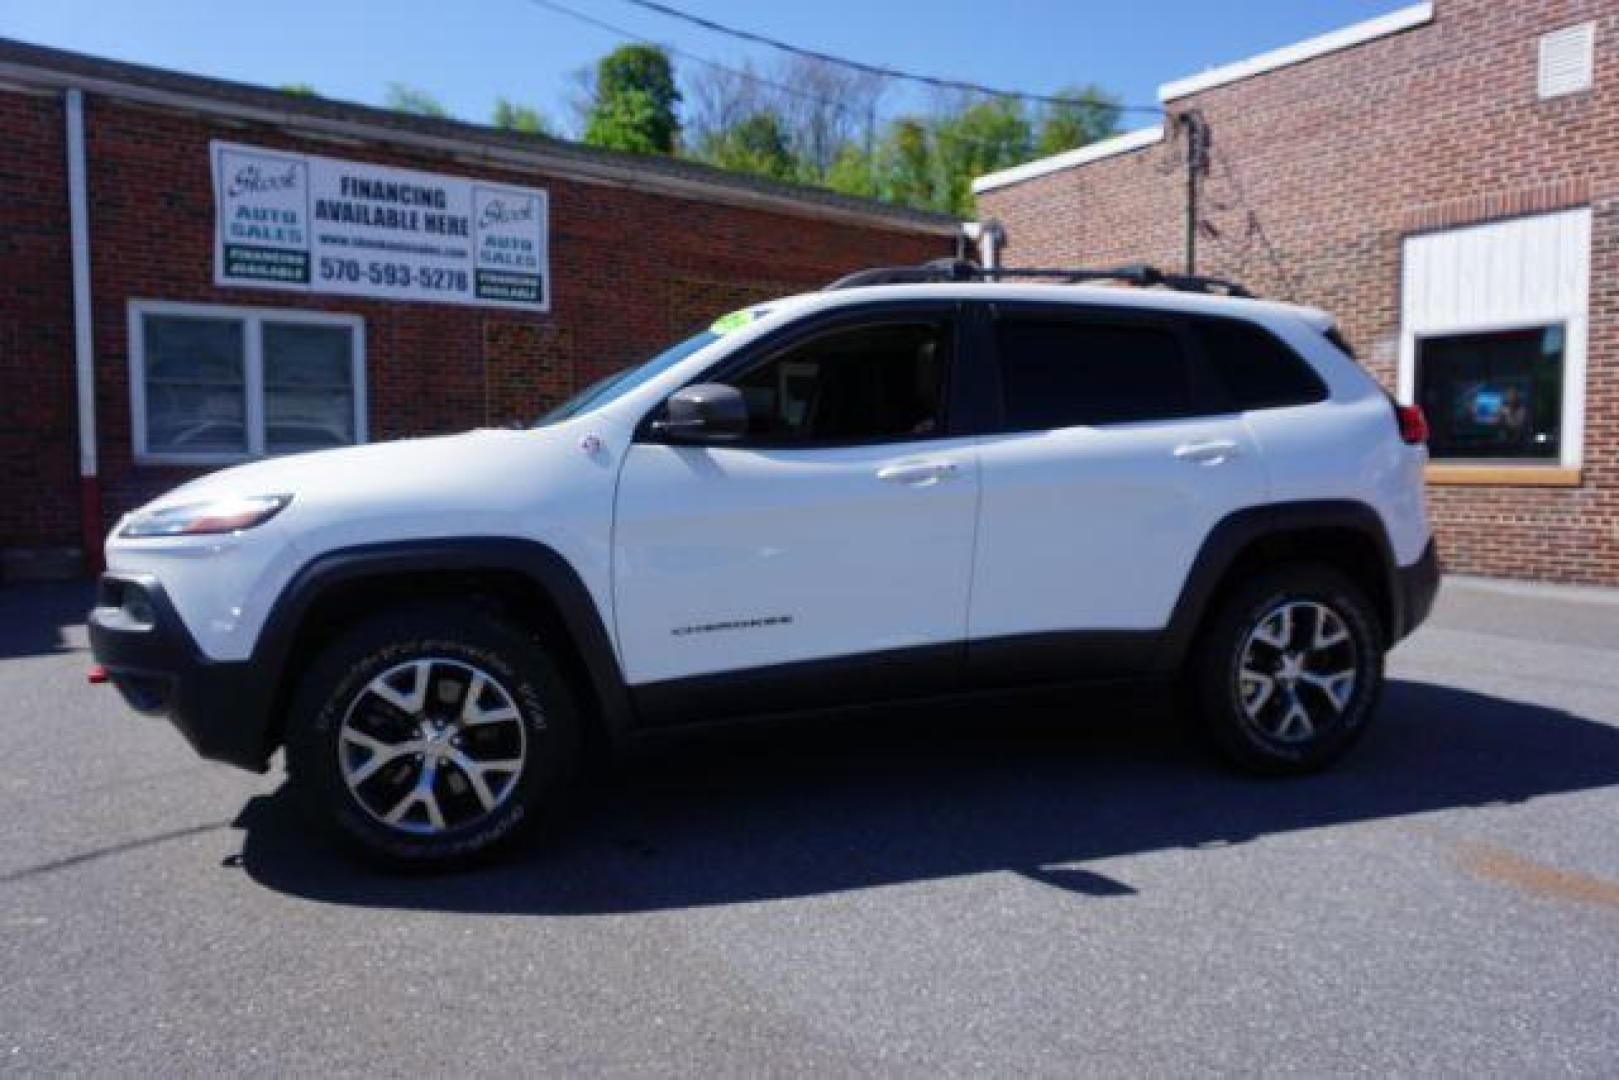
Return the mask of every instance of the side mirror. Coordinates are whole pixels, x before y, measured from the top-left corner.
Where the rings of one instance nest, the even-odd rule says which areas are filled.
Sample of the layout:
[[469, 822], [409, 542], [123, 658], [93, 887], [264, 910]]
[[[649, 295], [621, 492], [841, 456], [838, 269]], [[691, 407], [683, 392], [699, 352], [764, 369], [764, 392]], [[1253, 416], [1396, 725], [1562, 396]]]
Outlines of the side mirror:
[[680, 441], [734, 441], [746, 434], [749, 424], [748, 410], [743, 396], [736, 388], [721, 384], [699, 384], [682, 388], [666, 400], [664, 417], [653, 422], [652, 430], [663, 436]]

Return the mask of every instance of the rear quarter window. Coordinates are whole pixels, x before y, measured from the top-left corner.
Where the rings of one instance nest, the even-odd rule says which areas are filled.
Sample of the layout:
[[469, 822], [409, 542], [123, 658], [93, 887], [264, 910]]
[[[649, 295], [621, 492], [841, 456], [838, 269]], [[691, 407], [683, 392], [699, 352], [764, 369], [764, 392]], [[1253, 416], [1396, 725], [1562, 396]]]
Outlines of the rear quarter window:
[[1327, 388], [1315, 371], [1287, 345], [1267, 330], [1254, 324], [1234, 319], [1202, 319], [1197, 322], [1195, 329], [1215, 383], [1223, 390], [1232, 406], [1239, 411], [1285, 407], [1319, 402], [1327, 398]]

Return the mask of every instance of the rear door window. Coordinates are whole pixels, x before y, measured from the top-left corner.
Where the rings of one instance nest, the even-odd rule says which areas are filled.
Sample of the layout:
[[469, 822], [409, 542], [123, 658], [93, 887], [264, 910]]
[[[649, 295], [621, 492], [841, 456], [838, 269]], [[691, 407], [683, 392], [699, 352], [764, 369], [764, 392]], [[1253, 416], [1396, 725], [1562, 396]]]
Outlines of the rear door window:
[[1015, 431], [1131, 423], [1189, 416], [1195, 411], [1188, 361], [1179, 336], [1167, 326], [1122, 322], [1117, 324], [1015, 313], [997, 318], [994, 331], [1002, 391], [1004, 429]]

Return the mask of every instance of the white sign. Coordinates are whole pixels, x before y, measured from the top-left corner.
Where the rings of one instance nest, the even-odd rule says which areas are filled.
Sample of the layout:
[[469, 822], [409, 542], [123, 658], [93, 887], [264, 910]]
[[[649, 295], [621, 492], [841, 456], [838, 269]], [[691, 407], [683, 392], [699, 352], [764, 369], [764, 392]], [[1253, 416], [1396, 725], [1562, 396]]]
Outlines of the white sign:
[[265, 287], [390, 299], [513, 307], [543, 312], [549, 309], [548, 204], [546, 191], [214, 141], [211, 146], [216, 213], [215, 282], [220, 285]]

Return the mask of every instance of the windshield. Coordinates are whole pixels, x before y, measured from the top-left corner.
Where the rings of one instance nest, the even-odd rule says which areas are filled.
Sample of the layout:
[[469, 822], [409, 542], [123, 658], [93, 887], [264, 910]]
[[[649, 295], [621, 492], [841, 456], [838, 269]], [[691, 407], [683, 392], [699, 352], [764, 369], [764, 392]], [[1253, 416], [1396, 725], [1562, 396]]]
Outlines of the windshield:
[[573, 417], [590, 410], [603, 406], [659, 375], [687, 357], [719, 338], [720, 334], [712, 330], [704, 330], [656, 355], [640, 364], [615, 373], [591, 385], [546, 413], [535, 422], [535, 427], [547, 426]]

